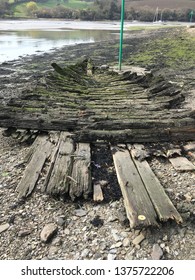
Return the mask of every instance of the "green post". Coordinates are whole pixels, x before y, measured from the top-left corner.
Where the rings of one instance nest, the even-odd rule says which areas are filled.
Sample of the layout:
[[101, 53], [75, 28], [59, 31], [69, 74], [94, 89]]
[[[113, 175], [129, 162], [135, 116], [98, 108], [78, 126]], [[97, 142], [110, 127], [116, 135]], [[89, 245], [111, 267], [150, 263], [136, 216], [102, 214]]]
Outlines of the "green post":
[[194, 11], [192, 10], [190, 13], [190, 22], [194, 21], [193, 20]]
[[123, 36], [124, 22], [125, 6], [125, 0], [122, 0], [121, 7], [121, 25], [120, 36], [120, 40], [119, 55], [119, 71], [121, 71], [122, 59], [123, 53], [122, 55], [123, 49]]

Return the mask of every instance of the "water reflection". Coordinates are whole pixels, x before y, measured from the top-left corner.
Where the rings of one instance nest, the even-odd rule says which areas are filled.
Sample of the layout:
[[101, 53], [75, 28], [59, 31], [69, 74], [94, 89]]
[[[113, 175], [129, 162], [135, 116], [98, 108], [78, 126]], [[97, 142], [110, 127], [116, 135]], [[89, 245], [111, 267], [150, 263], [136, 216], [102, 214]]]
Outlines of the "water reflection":
[[118, 34], [116, 32], [101, 30], [39, 30], [23, 30], [21, 31], [4, 31], [0, 32], [0, 62], [17, 59], [21, 56], [34, 54], [38, 52], [46, 52], [51, 50], [54, 48], [58, 48], [67, 45], [73, 45], [81, 43], [88, 43], [98, 41], [105, 40], [118, 37]]

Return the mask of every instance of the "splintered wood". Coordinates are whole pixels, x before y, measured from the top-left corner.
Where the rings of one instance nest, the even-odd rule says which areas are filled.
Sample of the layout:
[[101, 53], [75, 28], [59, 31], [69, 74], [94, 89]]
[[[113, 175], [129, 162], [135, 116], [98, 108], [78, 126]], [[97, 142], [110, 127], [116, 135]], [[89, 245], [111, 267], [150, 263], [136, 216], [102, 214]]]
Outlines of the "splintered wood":
[[74, 151], [74, 148], [72, 139], [68, 138], [69, 134], [63, 131], [60, 135], [58, 142], [52, 153], [51, 158], [50, 165], [47, 174], [44, 186], [44, 190], [48, 193], [67, 193], [69, 189], [68, 182], [68, 178], [71, 174], [72, 164], [72, 160], [71, 156]]
[[72, 199], [79, 197], [83, 195], [86, 199], [91, 191], [91, 176], [89, 171], [90, 169], [91, 160], [90, 145], [85, 143], [78, 143], [76, 149], [76, 150], [73, 156], [73, 164], [72, 171], [70, 179], [70, 188], [69, 193]]
[[119, 183], [124, 199], [124, 203], [126, 210], [127, 216], [130, 222], [130, 227], [137, 228], [145, 226], [158, 226], [158, 220], [162, 221], [166, 221], [169, 219], [175, 219], [179, 223], [183, 221], [181, 217], [164, 191], [164, 190], [160, 183], [152, 171], [146, 160], [141, 161], [141, 162], [134, 158], [133, 156], [137, 149], [126, 148], [126, 146], [112, 146], [111, 149], [113, 156], [114, 163]]
[[25, 170], [23, 177], [19, 184], [17, 188], [18, 194], [19, 192], [19, 197], [22, 197], [27, 196], [31, 194], [35, 187], [39, 177], [44, 164], [46, 160], [50, 154], [51, 146], [52, 148], [52, 143], [49, 141], [48, 136], [39, 136], [39, 138], [36, 142], [37, 145], [41, 147], [41, 149], [37, 148], [33, 154], [31, 159]]
[[83, 195], [86, 199], [91, 191], [91, 183], [90, 164], [91, 160], [90, 155], [90, 145], [80, 143], [76, 146], [71, 137], [71, 134], [66, 132], [57, 133], [43, 136], [38, 136], [34, 143], [29, 153], [28, 162], [24, 175], [17, 188], [20, 197], [24, 197], [30, 195], [35, 188], [39, 179], [41, 172], [45, 169], [46, 174], [44, 183], [42, 186], [42, 191], [51, 194], [69, 194], [73, 201], [75, 198]]
[[[24, 174], [17, 188], [18, 193], [20, 198], [29, 196], [35, 188], [52, 195], [64, 195], [68, 196], [73, 200], [80, 197], [88, 198], [93, 191], [93, 200], [100, 203], [104, 199], [100, 181], [94, 183], [92, 190], [91, 165], [91, 151], [90, 144], [86, 143], [75, 143], [70, 132], [51, 132], [48, 134], [38, 135], [31, 147], [28, 154], [24, 160], [26, 167]], [[118, 180], [124, 200], [124, 205], [126, 209], [126, 213], [132, 228], [139, 228], [151, 226], [157, 227], [159, 221], [165, 222], [170, 219], [174, 220], [178, 223], [183, 222], [181, 217], [166, 194], [162, 186], [145, 159], [149, 155], [142, 145], [134, 144], [133, 146], [128, 144], [124, 145], [111, 146], [111, 150]]]

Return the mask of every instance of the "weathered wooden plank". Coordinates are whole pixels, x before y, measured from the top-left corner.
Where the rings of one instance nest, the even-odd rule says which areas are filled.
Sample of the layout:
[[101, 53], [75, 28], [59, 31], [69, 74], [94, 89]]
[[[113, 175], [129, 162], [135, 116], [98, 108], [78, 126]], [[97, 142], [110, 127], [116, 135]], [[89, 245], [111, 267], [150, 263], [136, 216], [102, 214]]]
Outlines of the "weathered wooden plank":
[[76, 149], [76, 150], [73, 156], [74, 161], [73, 162], [72, 174], [71, 175], [72, 180], [70, 180], [70, 188], [69, 193], [72, 200], [73, 200], [77, 197], [80, 197], [82, 194], [86, 199], [88, 197], [89, 193], [91, 193], [92, 189], [91, 184], [91, 169], [90, 171], [91, 156], [90, 145], [86, 143], [78, 143]]
[[67, 193], [69, 189], [69, 180], [68, 176], [72, 175], [71, 174], [72, 166], [72, 155], [74, 152], [74, 144], [72, 138], [70, 137], [70, 133], [65, 132], [61, 132], [56, 148], [54, 150], [51, 160], [50, 167], [46, 176], [45, 184], [44, 188], [47, 193], [54, 194], [62, 193]]
[[[42, 139], [43, 141], [42, 137], [44, 134], [40, 134], [42, 135], [41, 137], [40, 135], [36, 137], [34, 141], [30, 147], [30, 148], [28, 152], [24, 158], [23, 163], [27, 164], [28, 163], [29, 163], [32, 158], [33, 155], [37, 148], [42, 145]], [[46, 137], [48, 135], [46, 134], [45, 134]]]
[[120, 187], [124, 198], [124, 202], [126, 209], [127, 216], [130, 222], [130, 226], [133, 228], [145, 227], [150, 226], [157, 226], [158, 224], [156, 220], [157, 216], [151, 201], [140, 176], [137, 171], [136, 167], [127, 148], [122, 148], [122, 149], [118, 146], [112, 146], [111, 149], [117, 176]]
[[47, 174], [46, 175], [44, 184], [43, 184], [41, 189], [43, 192], [46, 191], [49, 181], [51, 177], [52, 172], [54, 168], [55, 163], [58, 153], [61, 141], [61, 137], [60, 139], [61, 133], [55, 133], [51, 135], [50, 136], [50, 141], [55, 145], [51, 154], [51, 156], [49, 162], [49, 166], [47, 170]]
[[[96, 68], [90, 67], [90, 72], [87, 65], [92, 65], [89, 59], [77, 64], [63, 67], [55, 63], [51, 63], [56, 72], [47, 73], [44, 83], [36, 80], [36, 86], [32, 88], [31, 92], [27, 91], [22, 93], [20, 97], [16, 96], [8, 101], [0, 103], [0, 126], [5, 127], [16, 127], [26, 129], [65, 131], [72, 131], [79, 136], [79, 141], [83, 142], [88, 141], [88, 134], [93, 135], [92, 141], [96, 141], [100, 135], [101, 140], [128, 143], [130, 138], [134, 142], [152, 142], [176, 140], [181, 141], [195, 140], [195, 126], [194, 113], [191, 109], [177, 110], [176, 105], [181, 104], [184, 98], [181, 92], [181, 88], [172, 84], [161, 77], [145, 74], [138, 77], [136, 74], [120, 74], [109, 71], [100, 71]], [[131, 134], [126, 134], [126, 130], [132, 130]], [[88, 71], [91, 75], [87, 76]]]
[[169, 158], [169, 160], [173, 166], [177, 171], [195, 171], [195, 165], [190, 162], [187, 158], [183, 157], [177, 157], [173, 158]]
[[136, 155], [138, 150], [143, 149], [139, 145], [135, 145], [134, 148], [133, 148], [129, 146], [133, 160], [142, 179], [146, 189], [148, 193], [159, 218], [160, 221], [166, 221], [170, 219], [174, 219], [177, 223], [181, 223], [182, 219], [180, 215], [165, 192], [163, 187], [160, 183], [158, 179], [153, 172], [150, 167], [147, 161], [146, 160], [140, 161], [136, 159]]
[[93, 187], [93, 200], [99, 202], [104, 200], [104, 198], [101, 186], [100, 184], [94, 184]]
[[153, 128], [147, 128], [147, 129], [141, 128], [132, 128], [134, 129], [129, 128], [121, 130], [120, 129], [112, 130], [108, 130], [92, 129], [94, 128], [88, 129], [88, 128], [74, 132], [74, 138], [80, 141], [89, 143], [90, 142], [94, 142], [98, 140], [107, 141], [113, 143], [141, 143], [152, 142], [150, 143], [159, 142], [164, 142], [177, 140], [178, 141], [184, 141], [188, 139], [195, 139], [195, 129], [194, 127], [183, 129], [178, 128], [173, 131], [173, 130], [169, 128], [161, 129], [157, 128], [159, 127]]
[[28, 196], [31, 194], [35, 187], [39, 177], [44, 164], [46, 160], [49, 156], [51, 152], [52, 148], [52, 144], [49, 140], [49, 137], [46, 135], [40, 135], [38, 140], [39, 143], [34, 153], [33, 154], [31, 159], [25, 170], [24, 174], [19, 184], [16, 189], [19, 194], [19, 198]]

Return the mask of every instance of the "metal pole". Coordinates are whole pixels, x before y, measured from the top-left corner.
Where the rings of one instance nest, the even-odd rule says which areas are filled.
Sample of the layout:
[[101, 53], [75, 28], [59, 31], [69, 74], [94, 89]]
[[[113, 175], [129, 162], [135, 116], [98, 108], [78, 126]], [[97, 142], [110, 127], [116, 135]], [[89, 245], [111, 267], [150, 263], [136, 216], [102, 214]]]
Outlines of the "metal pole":
[[193, 9], [190, 13], [190, 22], [194, 21], [193, 20], [193, 16], [194, 12]]
[[122, 0], [121, 7], [121, 24], [120, 37], [120, 41], [119, 56], [119, 71], [121, 71], [122, 60], [123, 52], [122, 53], [123, 49], [123, 36], [124, 22], [125, 6], [125, 0]]

